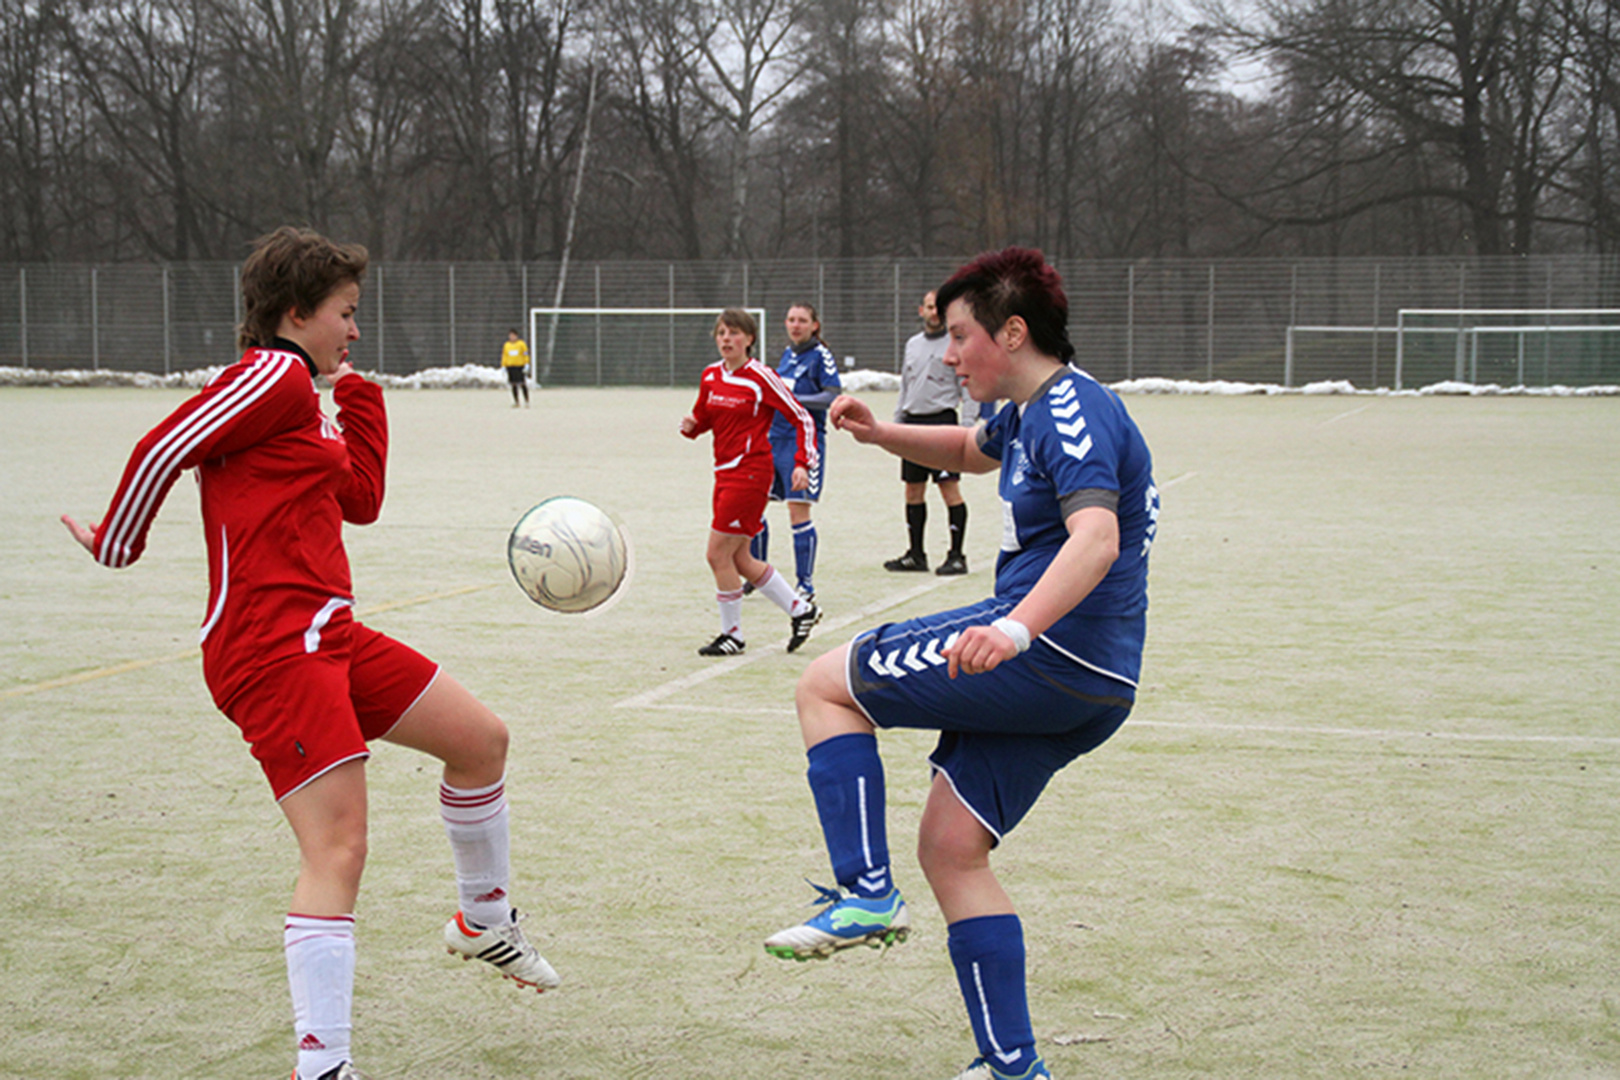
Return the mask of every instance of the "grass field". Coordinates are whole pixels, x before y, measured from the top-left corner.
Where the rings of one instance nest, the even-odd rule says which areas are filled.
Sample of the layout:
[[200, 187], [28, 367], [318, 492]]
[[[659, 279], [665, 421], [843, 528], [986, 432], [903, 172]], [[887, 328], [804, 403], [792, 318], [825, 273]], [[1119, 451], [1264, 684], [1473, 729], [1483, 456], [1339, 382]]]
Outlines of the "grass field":
[[[1035, 1030], [1056, 1078], [1620, 1077], [1620, 403], [1611, 398], [1141, 397], [1128, 400], [1153, 448], [1165, 509], [1153, 558], [1148, 655], [1139, 707], [1117, 737], [1061, 774], [996, 859], [1026, 921]], [[704, 565], [710, 446], [677, 437], [689, 391], [544, 391], [525, 412], [498, 391], [391, 392], [391, 489], [381, 522], [349, 534], [362, 618], [439, 659], [511, 723], [516, 899], [565, 986], [541, 999], [444, 954], [437, 937], [454, 895], [429, 761], [386, 745], [372, 758], [372, 849], [359, 911], [356, 1061], [375, 1080], [553, 1077], [587, 1080], [877, 1076], [945, 1080], [974, 1055], [938, 917], [911, 851], [926, 788], [927, 734], [885, 733], [892, 847], [917, 928], [905, 946], [796, 966], [766, 957], [760, 939], [811, 912], [805, 877], [828, 878], [791, 703], [805, 661], [873, 623], [974, 600], [988, 592], [999, 523], [992, 477], [969, 478], [969, 577], [890, 576], [880, 566], [904, 547], [897, 464], [834, 434], [817, 585], [828, 619], [800, 655], [781, 652], [787, 619], [761, 599], [745, 603], [750, 654], [719, 662], [693, 654], [714, 632], [713, 588]], [[246, 747], [208, 700], [194, 649], [206, 579], [195, 492], [177, 484], [137, 567], [112, 573], [86, 559], [55, 518], [101, 514], [133, 441], [184, 395], [173, 391], [0, 389], [0, 790], [5, 886], [0, 892], [0, 1077], [286, 1077], [293, 1059], [280, 934], [297, 853]], [[598, 618], [553, 616], [526, 601], [504, 567], [505, 533], [526, 506], [560, 492], [584, 495], [617, 512], [635, 540], [636, 575], [626, 600]], [[774, 509], [775, 557], [790, 560], [785, 513]], [[931, 494], [931, 554], [943, 548], [944, 514]]]

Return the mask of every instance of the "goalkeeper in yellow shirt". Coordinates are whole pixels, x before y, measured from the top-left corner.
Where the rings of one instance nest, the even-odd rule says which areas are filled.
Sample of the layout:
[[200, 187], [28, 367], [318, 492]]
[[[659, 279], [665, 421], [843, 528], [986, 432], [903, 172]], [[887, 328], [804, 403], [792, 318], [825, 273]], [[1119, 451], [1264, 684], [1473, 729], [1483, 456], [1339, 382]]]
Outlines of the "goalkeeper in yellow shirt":
[[528, 348], [516, 329], [511, 329], [502, 351], [501, 365], [508, 378], [513, 399], [513, 407], [518, 408], [520, 390], [523, 404], [526, 408], [529, 403], [529, 391], [527, 383], [527, 370], [530, 358]]

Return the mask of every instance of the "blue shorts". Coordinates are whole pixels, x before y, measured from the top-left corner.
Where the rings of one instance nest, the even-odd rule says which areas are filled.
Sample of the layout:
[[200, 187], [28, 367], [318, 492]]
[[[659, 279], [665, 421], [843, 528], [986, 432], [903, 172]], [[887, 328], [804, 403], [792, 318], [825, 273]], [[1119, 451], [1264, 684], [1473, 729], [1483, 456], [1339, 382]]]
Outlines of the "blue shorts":
[[790, 490], [791, 476], [796, 463], [797, 439], [792, 437], [779, 444], [773, 440], [772, 447], [774, 473], [770, 495], [770, 501], [804, 502], [809, 503], [818, 502], [822, 490], [826, 456], [826, 442], [824, 433], [818, 431], [816, 438], [819, 463], [816, 468], [809, 470], [809, 483], [806, 489]]
[[877, 726], [937, 730], [942, 734], [930, 758], [931, 768], [945, 777], [960, 800], [999, 841], [1027, 814], [1052, 776], [1077, 757], [1100, 746], [1123, 724], [1132, 707], [1129, 688], [1092, 673], [1038, 640], [1028, 651], [986, 673], [949, 678], [942, 652], [952, 635], [970, 626], [985, 625], [1012, 610], [1016, 600], [991, 598], [969, 606], [881, 626], [858, 635], [849, 648], [846, 675], [851, 693], [867, 717]]

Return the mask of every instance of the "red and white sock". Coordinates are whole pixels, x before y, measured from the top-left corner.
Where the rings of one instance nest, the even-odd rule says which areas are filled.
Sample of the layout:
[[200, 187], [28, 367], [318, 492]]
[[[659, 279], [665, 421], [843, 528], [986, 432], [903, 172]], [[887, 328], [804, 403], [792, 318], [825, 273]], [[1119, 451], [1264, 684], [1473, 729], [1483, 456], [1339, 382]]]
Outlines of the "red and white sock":
[[440, 783], [441, 814], [452, 850], [460, 909], [467, 919], [483, 926], [505, 925], [511, 922], [509, 817], [503, 779], [495, 784], [475, 789], [459, 789]]
[[316, 917], [292, 913], [287, 916], [284, 931], [284, 947], [295, 1020], [295, 1036], [298, 1042], [297, 1077], [315, 1079], [350, 1060], [351, 1022], [355, 956], [354, 916]]
[[782, 575], [776, 572], [773, 567], [767, 565], [766, 571], [754, 585], [757, 591], [791, 616], [802, 614], [809, 609], [810, 604], [797, 594]]
[[742, 641], [740, 626], [743, 593], [740, 588], [736, 590], [717, 592], [721, 632]]

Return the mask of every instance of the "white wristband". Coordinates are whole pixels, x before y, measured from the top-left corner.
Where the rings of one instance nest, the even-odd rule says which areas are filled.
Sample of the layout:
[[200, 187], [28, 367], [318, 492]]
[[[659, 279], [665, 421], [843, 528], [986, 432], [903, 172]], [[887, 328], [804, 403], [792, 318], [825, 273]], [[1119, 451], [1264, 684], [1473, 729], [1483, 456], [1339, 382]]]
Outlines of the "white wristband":
[[1020, 655], [1031, 647], [1031, 636], [1027, 626], [1011, 618], [1003, 617], [993, 621], [990, 625], [1003, 633], [1014, 642]]

